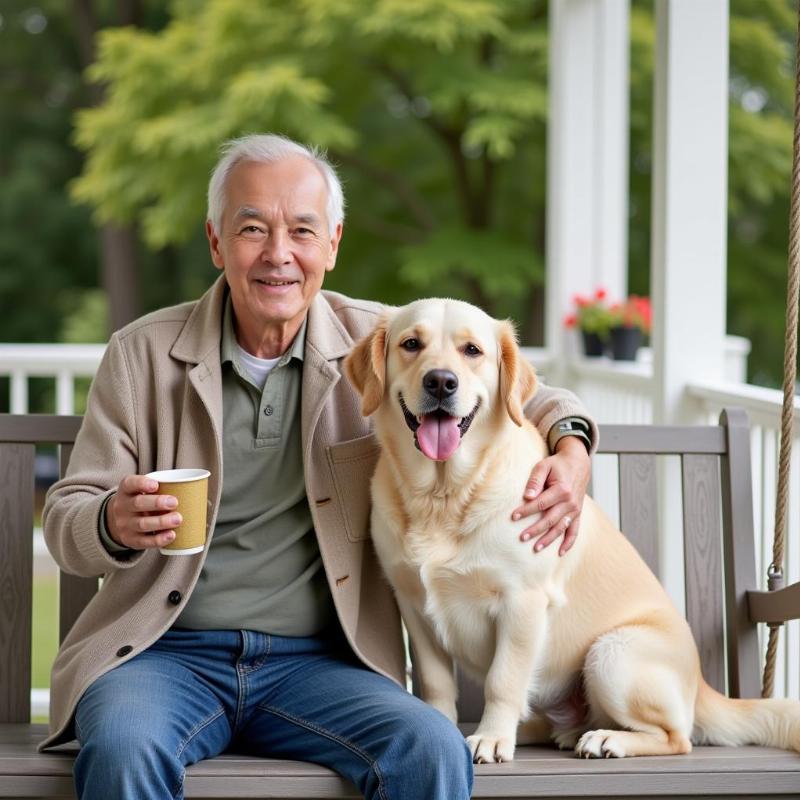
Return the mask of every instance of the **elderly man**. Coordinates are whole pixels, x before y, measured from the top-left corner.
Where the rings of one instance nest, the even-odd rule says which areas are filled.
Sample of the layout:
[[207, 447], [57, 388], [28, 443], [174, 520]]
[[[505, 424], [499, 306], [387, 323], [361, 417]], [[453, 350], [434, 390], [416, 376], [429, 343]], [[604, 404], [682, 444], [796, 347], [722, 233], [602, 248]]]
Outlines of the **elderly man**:
[[[103, 577], [102, 588], [66, 637], [52, 674], [51, 734], [44, 748], [74, 737], [82, 744], [74, 769], [80, 798], [181, 798], [185, 766], [226, 751], [308, 760], [328, 765], [351, 780], [366, 797], [387, 800], [455, 800], [470, 796], [471, 764], [463, 739], [447, 719], [405, 690], [405, 659], [398, 613], [369, 546], [369, 480], [377, 448], [353, 390], [340, 374], [341, 361], [355, 341], [373, 328], [382, 307], [321, 290], [325, 273], [333, 269], [342, 233], [343, 199], [338, 178], [324, 158], [285, 138], [261, 134], [230, 142], [210, 181], [207, 231], [213, 263], [224, 273], [200, 300], [150, 314], [114, 334], [98, 371], [66, 477], [49, 491], [44, 518], [46, 540], [60, 567], [73, 574]], [[588, 477], [591, 442], [597, 435], [577, 401], [566, 393], [542, 389], [528, 412], [558, 452], [537, 467], [517, 514], [546, 513], [523, 538], [545, 534], [538, 546], [566, 533], [562, 549], [570, 544]], [[209, 471], [209, 541], [203, 553], [166, 558], [157, 549], [173, 540], [181, 511], [144, 473], [175, 467], [206, 467]]]

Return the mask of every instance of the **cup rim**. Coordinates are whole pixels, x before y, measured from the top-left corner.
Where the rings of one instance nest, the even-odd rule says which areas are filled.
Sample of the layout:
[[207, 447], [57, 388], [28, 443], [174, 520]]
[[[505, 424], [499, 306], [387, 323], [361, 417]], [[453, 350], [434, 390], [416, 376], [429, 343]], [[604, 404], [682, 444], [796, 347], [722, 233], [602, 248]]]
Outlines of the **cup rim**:
[[153, 479], [160, 483], [175, 483], [192, 482], [210, 477], [210, 471], [204, 469], [190, 468], [180, 468], [155, 471], [146, 474], [145, 477]]
[[160, 553], [170, 556], [181, 555], [190, 555], [202, 552], [205, 548], [205, 544], [186, 548], [174, 549], [164, 548], [160, 548]]

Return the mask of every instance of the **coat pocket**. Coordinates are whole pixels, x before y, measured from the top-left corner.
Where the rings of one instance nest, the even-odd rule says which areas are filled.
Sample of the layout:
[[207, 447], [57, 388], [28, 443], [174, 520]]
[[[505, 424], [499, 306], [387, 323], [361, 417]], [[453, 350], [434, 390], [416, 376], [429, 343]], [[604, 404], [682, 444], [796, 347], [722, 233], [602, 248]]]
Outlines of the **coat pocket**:
[[370, 492], [371, 479], [377, 463], [380, 452], [380, 447], [373, 433], [360, 438], [339, 443], [329, 446], [327, 453], [339, 505], [344, 522], [347, 536], [350, 541], [359, 541], [369, 538], [370, 512], [371, 507]]

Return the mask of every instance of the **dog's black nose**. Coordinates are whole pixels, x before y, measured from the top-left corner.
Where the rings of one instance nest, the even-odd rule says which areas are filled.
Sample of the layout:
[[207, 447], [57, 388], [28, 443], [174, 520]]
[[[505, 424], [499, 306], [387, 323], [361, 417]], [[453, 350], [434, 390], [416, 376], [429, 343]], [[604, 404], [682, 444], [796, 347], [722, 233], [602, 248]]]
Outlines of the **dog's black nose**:
[[442, 400], [451, 396], [455, 393], [458, 387], [458, 378], [452, 371], [440, 369], [436, 369], [428, 371], [423, 378], [423, 386], [426, 392], [438, 400]]

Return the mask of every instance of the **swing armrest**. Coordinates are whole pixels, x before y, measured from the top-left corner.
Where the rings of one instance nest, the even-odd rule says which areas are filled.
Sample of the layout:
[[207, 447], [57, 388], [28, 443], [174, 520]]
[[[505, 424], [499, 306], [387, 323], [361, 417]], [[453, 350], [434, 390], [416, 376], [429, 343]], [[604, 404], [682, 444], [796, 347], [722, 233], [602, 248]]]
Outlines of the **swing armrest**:
[[791, 620], [800, 619], [800, 581], [775, 591], [747, 591], [747, 597], [750, 620], [754, 623], [762, 622], [773, 623], [785, 622]]

